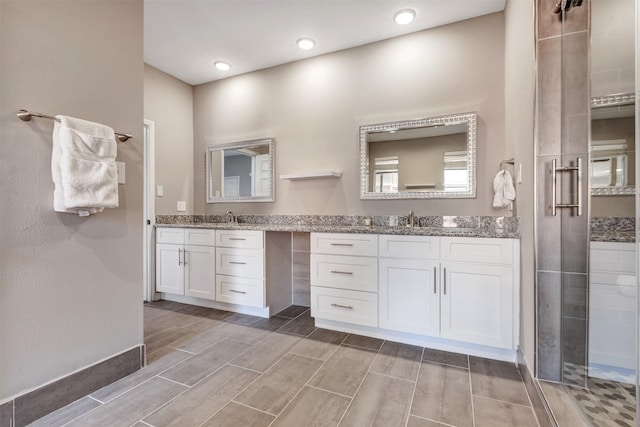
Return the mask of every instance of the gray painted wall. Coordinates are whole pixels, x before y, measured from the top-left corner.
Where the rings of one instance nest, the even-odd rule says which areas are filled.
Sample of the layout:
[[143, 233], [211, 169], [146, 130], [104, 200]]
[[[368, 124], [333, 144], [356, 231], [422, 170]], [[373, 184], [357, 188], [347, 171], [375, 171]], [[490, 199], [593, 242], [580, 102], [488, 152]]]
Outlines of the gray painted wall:
[[[495, 210], [491, 206], [493, 196], [492, 181], [505, 154], [504, 65], [504, 13], [497, 13], [388, 40], [197, 86], [194, 90], [194, 210], [196, 214], [220, 213], [232, 208], [236, 213], [306, 214], [405, 214], [411, 207], [417, 214], [468, 215], [511, 215], [508, 209]], [[478, 112], [478, 186], [476, 199], [404, 201], [360, 201], [359, 196], [359, 156], [358, 127], [364, 124], [470, 111]], [[276, 137], [276, 199], [275, 203], [205, 204], [205, 175], [204, 160], [206, 145], [259, 138]], [[342, 172], [342, 178], [298, 181], [279, 180], [279, 174], [334, 170]]]
[[[0, 139], [0, 220], [0, 401], [68, 374], [141, 344], [143, 339], [142, 298], [142, 255], [143, 147], [142, 143], [143, 101], [143, 2], [138, 0], [124, 1], [0, 1], [0, 8]], [[35, 118], [30, 124], [17, 120], [15, 112], [22, 107], [51, 114], [65, 114], [107, 124], [119, 131], [134, 134], [133, 140], [118, 145], [118, 160], [126, 163], [127, 184], [119, 186], [120, 207], [86, 218], [53, 211], [53, 188], [50, 169], [52, 121]]]
[[[193, 180], [193, 87], [145, 63], [144, 70], [144, 113], [145, 119], [153, 121], [155, 126], [155, 184], [164, 186], [164, 196], [155, 198], [156, 215], [169, 215], [177, 213], [176, 201], [187, 201], [187, 211], [183, 214], [193, 214], [193, 201], [194, 197]], [[205, 195], [203, 190], [197, 197], [204, 199]], [[204, 168], [204, 159], [200, 162]]]
[[506, 157], [514, 157], [517, 165], [522, 164], [522, 182], [516, 185], [517, 196], [514, 215], [520, 217], [521, 245], [521, 268], [520, 347], [531, 375], [534, 377], [535, 349], [535, 282], [534, 245], [534, 215], [535, 209], [534, 190], [535, 186], [534, 163], [534, 109], [535, 87], [534, 14], [534, 0], [508, 0], [505, 11], [505, 129], [507, 152]]

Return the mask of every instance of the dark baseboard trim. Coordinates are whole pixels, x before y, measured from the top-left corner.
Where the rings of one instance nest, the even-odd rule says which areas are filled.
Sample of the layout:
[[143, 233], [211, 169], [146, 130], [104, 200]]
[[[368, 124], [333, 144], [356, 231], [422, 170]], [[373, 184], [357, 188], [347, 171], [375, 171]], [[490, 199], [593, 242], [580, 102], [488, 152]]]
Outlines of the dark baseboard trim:
[[17, 397], [10, 401], [0, 405], [0, 427], [22, 427], [83, 397], [140, 369], [145, 359], [145, 350], [144, 345], [140, 345], [54, 382]]
[[558, 427], [556, 422], [544, 397], [541, 389], [537, 381], [532, 376], [525, 362], [522, 352], [518, 348], [517, 357], [518, 367], [520, 371], [525, 387], [527, 393], [531, 402], [537, 420], [540, 427]]

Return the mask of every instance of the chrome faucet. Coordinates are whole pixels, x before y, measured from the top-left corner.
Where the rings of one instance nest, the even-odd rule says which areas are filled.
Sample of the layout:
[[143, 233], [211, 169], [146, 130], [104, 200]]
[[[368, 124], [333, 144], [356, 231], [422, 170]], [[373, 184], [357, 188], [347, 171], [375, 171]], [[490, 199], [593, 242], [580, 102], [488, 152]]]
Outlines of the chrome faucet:
[[236, 224], [238, 223], [236, 215], [231, 211], [229, 210], [230, 211], [226, 211], [224, 215], [227, 222], [234, 224]]
[[415, 218], [413, 210], [411, 209], [409, 212], [407, 219], [407, 227], [414, 227], [414, 224]]

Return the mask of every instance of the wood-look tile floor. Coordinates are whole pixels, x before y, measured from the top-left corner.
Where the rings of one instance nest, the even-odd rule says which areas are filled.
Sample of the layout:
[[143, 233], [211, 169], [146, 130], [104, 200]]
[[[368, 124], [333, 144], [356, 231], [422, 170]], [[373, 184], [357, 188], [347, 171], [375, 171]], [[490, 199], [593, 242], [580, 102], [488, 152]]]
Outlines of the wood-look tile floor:
[[164, 301], [144, 305], [146, 347], [148, 366], [35, 422], [36, 426], [122, 426], [126, 427], [195, 426], [257, 427], [264, 426], [335, 426], [430, 427], [457, 426], [525, 427], [538, 425], [518, 371], [512, 364], [316, 328], [307, 307], [292, 306], [272, 318], [267, 319]]

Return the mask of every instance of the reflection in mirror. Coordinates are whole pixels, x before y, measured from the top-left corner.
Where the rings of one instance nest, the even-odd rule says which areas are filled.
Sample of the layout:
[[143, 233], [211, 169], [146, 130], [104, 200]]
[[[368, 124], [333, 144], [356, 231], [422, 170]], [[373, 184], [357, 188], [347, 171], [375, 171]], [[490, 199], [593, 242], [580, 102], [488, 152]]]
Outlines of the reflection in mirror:
[[222, 202], [267, 202], [274, 201], [274, 138], [267, 138], [258, 140], [244, 141], [220, 145], [207, 146], [206, 157], [207, 203]]
[[591, 191], [592, 195], [635, 195], [635, 106], [633, 94], [623, 94], [596, 98], [592, 98], [591, 105]]
[[360, 126], [361, 169], [361, 199], [404, 199], [427, 198], [474, 198], [475, 192], [476, 113], [464, 113], [459, 114], [396, 122]]

